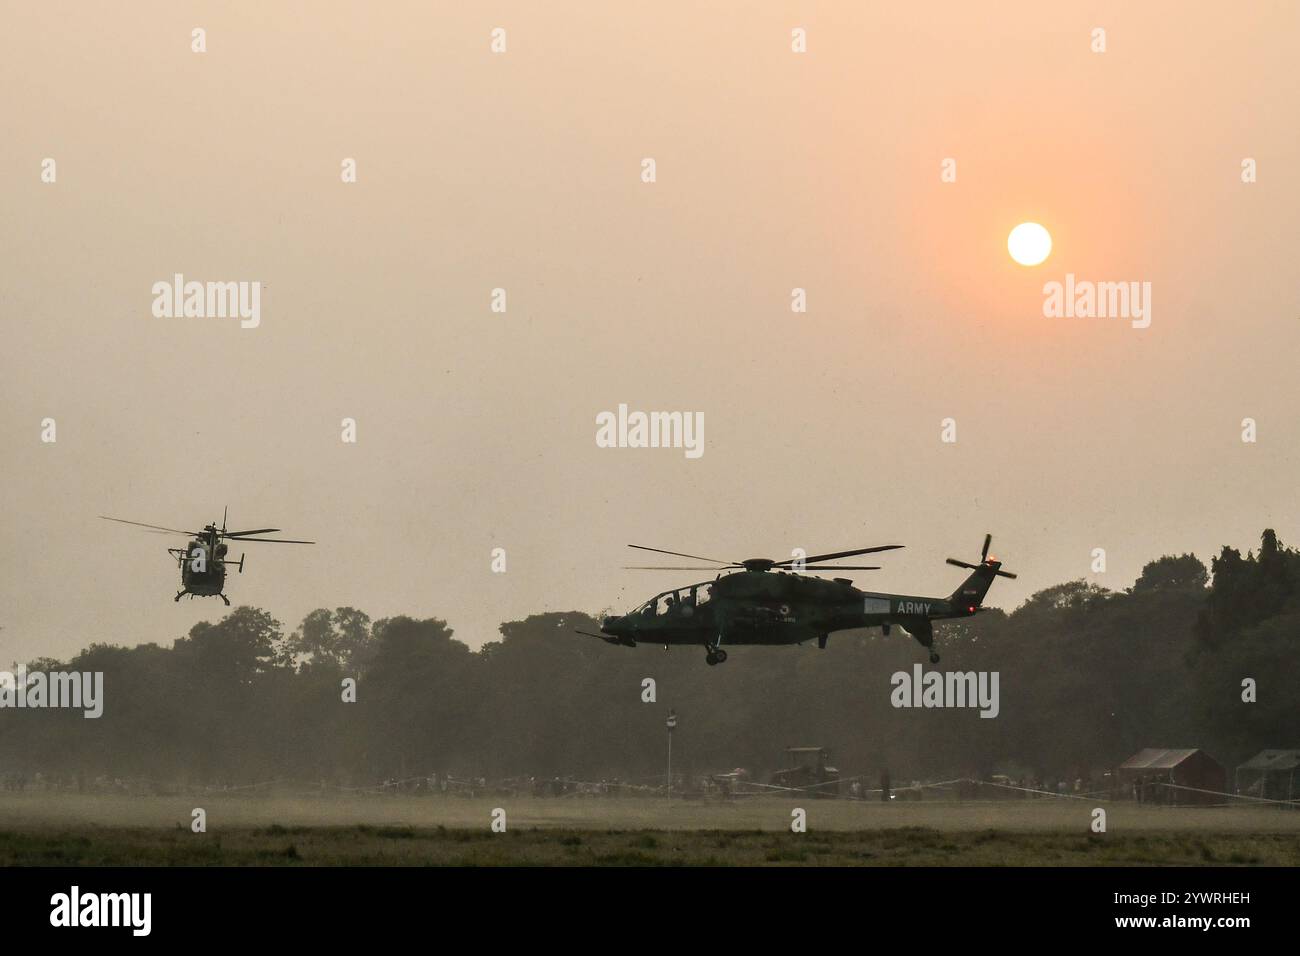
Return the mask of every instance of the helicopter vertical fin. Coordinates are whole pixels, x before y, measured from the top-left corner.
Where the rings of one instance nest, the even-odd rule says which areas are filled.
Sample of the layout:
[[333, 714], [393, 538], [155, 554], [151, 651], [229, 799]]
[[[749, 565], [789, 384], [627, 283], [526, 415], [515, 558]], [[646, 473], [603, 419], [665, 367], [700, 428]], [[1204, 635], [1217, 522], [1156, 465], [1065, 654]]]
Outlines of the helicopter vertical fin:
[[972, 611], [980, 607], [996, 576], [996, 570], [988, 565], [980, 565], [973, 571], [957, 590], [948, 598], [953, 607]]

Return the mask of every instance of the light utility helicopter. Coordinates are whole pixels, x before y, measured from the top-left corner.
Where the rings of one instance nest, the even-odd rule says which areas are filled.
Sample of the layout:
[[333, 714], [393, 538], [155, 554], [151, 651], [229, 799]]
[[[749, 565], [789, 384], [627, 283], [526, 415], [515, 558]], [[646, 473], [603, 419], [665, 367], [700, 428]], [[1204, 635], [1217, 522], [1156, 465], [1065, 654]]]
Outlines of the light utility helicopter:
[[933, 621], [973, 616], [978, 610], [995, 577], [1016, 578], [989, 554], [991, 535], [986, 535], [979, 564], [949, 558], [946, 563], [973, 571], [948, 597], [925, 597], [858, 590], [848, 578], [838, 576], [829, 581], [802, 574], [850, 571], [877, 570], [879, 566], [829, 566], [821, 562], [898, 549], [903, 545], [885, 545], [776, 561], [759, 558], [729, 562], [636, 545], [631, 548], [714, 563], [715, 568], [636, 566], [629, 570], [710, 570], [720, 572], [714, 580], [662, 592], [629, 614], [604, 617], [598, 634], [578, 632], [629, 648], [638, 644], [703, 645], [709, 666], [726, 661], [725, 645], [789, 645], [815, 639], [823, 650], [831, 632], [880, 626], [886, 637], [896, 625], [929, 651], [931, 664], [940, 660], [933, 648]]
[[223, 523], [219, 529], [211, 522], [200, 531], [187, 531], [100, 515], [102, 519], [140, 527], [155, 533], [187, 535], [193, 538], [185, 548], [169, 548], [167, 552], [176, 558], [181, 574], [182, 587], [173, 600], [178, 602], [182, 596], [219, 596], [228, 607], [231, 602], [223, 592], [228, 565], [235, 565], [242, 575], [245, 556], [242, 552], [238, 562], [228, 560], [228, 541], [305, 544], [315, 544], [311, 541], [254, 537], [262, 534], [278, 532], [279, 528], [266, 528], [231, 532], [226, 529], [227, 509], [223, 513]]

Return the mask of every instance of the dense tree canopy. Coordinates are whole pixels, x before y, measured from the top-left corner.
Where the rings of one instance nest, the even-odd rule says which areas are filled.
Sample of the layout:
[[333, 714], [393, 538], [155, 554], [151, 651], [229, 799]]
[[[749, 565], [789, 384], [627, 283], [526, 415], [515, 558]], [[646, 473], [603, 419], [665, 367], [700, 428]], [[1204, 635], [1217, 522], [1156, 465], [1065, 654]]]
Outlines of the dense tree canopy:
[[[996, 719], [981, 719], [975, 710], [899, 710], [890, 705], [891, 675], [925, 659], [909, 637], [866, 631], [833, 635], [828, 647], [733, 648], [727, 665], [709, 669], [695, 649], [617, 648], [572, 633], [597, 627], [585, 613], [546, 613], [501, 625], [501, 639], [472, 652], [441, 620], [395, 617], [374, 621], [354, 607], [314, 610], [290, 633], [264, 610], [240, 606], [215, 623], [199, 623], [169, 649], [150, 644], [129, 648], [93, 644], [69, 661], [33, 661], [32, 668], [104, 672], [104, 717], [86, 721], [79, 712], [10, 710], [0, 713], [0, 758], [6, 767], [64, 775], [135, 777], [169, 783], [250, 783], [274, 779], [354, 784], [435, 771], [486, 777], [571, 775], [580, 779], [651, 777], [662, 770], [665, 713], [670, 706], [680, 717], [674, 756], [687, 771], [769, 770], [789, 745], [828, 745], [845, 775], [890, 770], [897, 779], [1004, 772], [1073, 775], [1110, 767], [1143, 746], [1203, 747], [1229, 765], [1264, 747], [1300, 747], [1300, 667], [1296, 654], [1300, 612], [1300, 556], [1266, 530], [1258, 555], [1224, 548], [1208, 570], [1192, 555], [1166, 556], [1148, 564], [1132, 588], [1117, 593], [1080, 580], [1041, 590], [1011, 615], [995, 610], [938, 628], [944, 670], [998, 671], [1002, 709]], [[1258, 683], [1258, 702], [1242, 702], [1242, 681]], [[656, 680], [657, 701], [642, 702], [642, 680]], [[356, 702], [343, 701], [346, 679], [355, 680]]]

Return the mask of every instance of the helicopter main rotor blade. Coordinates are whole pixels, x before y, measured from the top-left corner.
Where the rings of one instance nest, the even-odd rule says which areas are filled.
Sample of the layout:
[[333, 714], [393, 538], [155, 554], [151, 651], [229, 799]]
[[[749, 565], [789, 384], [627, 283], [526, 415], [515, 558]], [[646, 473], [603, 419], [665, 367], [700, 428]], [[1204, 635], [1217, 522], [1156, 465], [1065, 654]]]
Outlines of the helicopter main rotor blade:
[[312, 541], [285, 539], [253, 538], [238, 538], [234, 540], [242, 542], [247, 541], [254, 542], [277, 543], [315, 544], [316, 542]]
[[886, 545], [839, 552], [807, 556], [801, 559], [793, 558], [774, 563], [774, 567], [786, 566], [798, 560], [811, 563], [836, 559], [903, 548], [903, 545]]
[[819, 566], [808, 565], [799, 570], [808, 571], [837, 571], [860, 570], [879, 570], [882, 566]]
[[714, 571], [725, 570], [725, 568], [716, 567], [696, 567], [674, 566], [623, 566], [623, 570], [659, 570], [682, 571]]
[[248, 535], [252, 535], [276, 532], [282, 530], [277, 528], [268, 528], [264, 529], [260, 529], [232, 532], [223, 532], [223, 536], [229, 538], [239, 538]]
[[100, 515], [101, 519], [108, 520], [144, 528], [160, 532], [178, 534], [192, 536], [198, 536], [200, 532], [177, 529], [170, 528], [137, 522]]
[[742, 565], [733, 562], [676, 552], [636, 545], [628, 545], [628, 547], [643, 550], [708, 562], [729, 567], [739, 567]]

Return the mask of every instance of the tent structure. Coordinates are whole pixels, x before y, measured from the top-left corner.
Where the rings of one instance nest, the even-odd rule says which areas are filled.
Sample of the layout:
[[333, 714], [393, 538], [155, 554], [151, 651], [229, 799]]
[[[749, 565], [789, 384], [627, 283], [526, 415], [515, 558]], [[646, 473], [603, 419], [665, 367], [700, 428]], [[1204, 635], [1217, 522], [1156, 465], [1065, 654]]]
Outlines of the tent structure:
[[1287, 750], [1265, 749], [1236, 768], [1234, 789], [1238, 794], [1276, 800], [1300, 800], [1300, 749]]
[[1144, 748], [1117, 768], [1117, 778], [1121, 786], [1139, 802], [1167, 805], [1205, 804], [1222, 802], [1226, 787], [1226, 770], [1212, 757], [1200, 749]]

